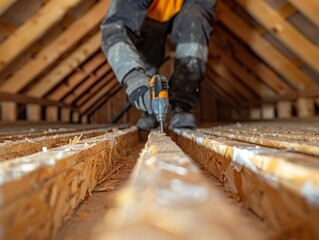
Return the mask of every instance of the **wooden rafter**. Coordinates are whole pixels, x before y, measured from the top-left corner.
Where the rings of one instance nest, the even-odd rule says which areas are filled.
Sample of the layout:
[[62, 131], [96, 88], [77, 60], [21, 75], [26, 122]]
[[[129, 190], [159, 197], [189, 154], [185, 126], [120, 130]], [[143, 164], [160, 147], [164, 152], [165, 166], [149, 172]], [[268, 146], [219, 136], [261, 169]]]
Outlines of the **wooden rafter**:
[[118, 85], [118, 83], [114, 78], [112, 81], [107, 84], [107, 85], [102, 88], [101, 88], [99, 92], [93, 96], [86, 102], [80, 107], [80, 112], [84, 114], [97, 102], [104, 96], [112, 89], [117, 85]]
[[260, 33], [250, 26], [236, 14], [226, 5], [220, 1], [219, 1], [217, 5], [217, 15], [219, 20], [237, 36], [243, 41], [247, 43], [256, 54], [281, 75], [297, 88], [301, 89], [312, 86], [314, 83], [293, 63], [288, 59], [278, 50], [265, 39], [260, 35]]
[[0, 15], [1, 15], [7, 11], [16, 1], [17, 3], [17, 0], [1, 0], [0, 3]]
[[291, 3], [306, 16], [319, 28], [319, 19], [318, 15], [319, 9], [319, 2], [315, 0], [301, 0], [303, 1], [297, 0], [287, 0]]
[[0, 48], [1, 55], [0, 56], [0, 71], [2, 70], [17, 57], [21, 54], [47, 31], [63, 17], [65, 13], [82, 1], [83, 0], [50, 0], [33, 16], [31, 18], [15, 31], [15, 34], [10, 35], [5, 41], [1, 43]]
[[13, 75], [6, 80], [0, 87], [1, 90], [9, 92], [16, 93], [21, 90], [42, 72], [48, 67], [52, 64], [63, 54], [70, 48], [71, 48], [83, 38], [86, 34], [97, 26], [103, 17], [109, 5], [110, 0], [103, 0], [97, 4], [78, 20], [72, 24], [63, 32], [48, 45], [39, 52], [23, 66]]
[[77, 69], [79, 65], [83, 63], [86, 59], [94, 54], [100, 47], [100, 42], [101, 36], [100, 32], [98, 32], [92, 36], [81, 45], [65, 59], [58, 65], [53, 69], [46, 75], [36, 84], [29, 90], [27, 92], [28, 95], [39, 97], [43, 97], [45, 95], [62, 81], [66, 77], [76, 69]]
[[307, 64], [319, 73], [319, 48], [310, 41], [305, 38], [302, 34], [283, 18], [273, 9], [269, 6], [262, 0], [249, 1], [243, 0], [236, 0], [237, 4], [238, 3], [265, 27], [269, 31], [273, 31], [279, 39], [303, 60]]
[[75, 89], [88, 77], [94, 75], [95, 77], [96, 73], [95, 72], [97, 68], [98, 68], [104, 63], [106, 66], [106, 60], [104, 55], [101, 51], [92, 58], [77, 69], [76, 69], [72, 75], [71, 75], [56, 88], [53, 92], [49, 93], [48, 98], [51, 99], [59, 101], [63, 99], [64, 98]]
[[88, 93], [91, 89], [91, 87], [95, 85], [98, 81], [102, 79], [103, 77], [108, 79], [114, 77], [114, 74], [111, 72], [110, 67], [109, 65], [103, 65], [93, 74], [83, 82], [78, 87], [73, 89], [73, 90], [64, 100], [64, 102], [66, 102], [70, 104], [74, 104], [77, 99], [78, 99], [84, 94]]
[[272, 88], [275, 92], [279, 94], [288, 93], [292, 93], [293, 89], [282, 79], [269, 67], [261, 61], [254, 55], [247, 50], [242, 44], [231, 36], [226, 31], [222, 29], [219, 25], [215, 30], [215, 37], [219, 40], [228, 45], [238, 60], [245, 64], [245, 66], [253, 72], [267, 85]]
[[244, 83], [258, 96], [262, 97], [271, 96], [275, 95], [273, 91], [267, 86], [262, 82], [257, 79], [256, 76], [251, 73], [247, 72], [245, 68], [241, 65], [228, 54], [225, 49], [222, 48], [219, 44], [215, 42], [216, 43], [212, 42], [211, 46], [215, 46], [209, 51], [214, 55], [220, 57], [222, 62], [242, 81]]
[[[74, 104], [77, 106], [81, 106], [82, 105], [92, 97], [99, 92], [100, 89], [104, 86], [110, 83], [115, 77], [113, 73], [111, 72], [110, 71], [107, 75], [96, 79], [94, 82], [90, 82], [83, 87], [80, 91], [75, 94], [76, 98], [74, 98], [73, 103]], [[86, 89], [85, 90], [85, 91], [82, 90]]]
[[217, 74], [210, 68], [207, 68], [206, 73], [206, 74], [211, 80], [213, 84], [217, 85], [227, 93], [231, 98], [237, 102], [241, 101], [243, 100], [243, 96], [240, 95], [235, 87], [230, 83], [226, 81]]
[[245, 98], [248, 99], [253, 99], [257, 97], [255, 94], [233, 75], [229, 69], [223, 64], [219, 62], [215, 61], [209, 61], [208, 69], [209, 67], [225, 81], [234, 86], [240, 94], [241, 95]]
[[238, 107], [238, 102], [233, 99], [229, 94], [225, 92], [225, 90], [218, 85], [216, 83], [215, 85], [212, 78], [211, 80], [211, 76], [206, 76], [207, 79], [204, 82], [208, 87], [212, 89], [214, 95], [216, 95], [219, 100], [224, 103], [231, 106], [232, 107]]

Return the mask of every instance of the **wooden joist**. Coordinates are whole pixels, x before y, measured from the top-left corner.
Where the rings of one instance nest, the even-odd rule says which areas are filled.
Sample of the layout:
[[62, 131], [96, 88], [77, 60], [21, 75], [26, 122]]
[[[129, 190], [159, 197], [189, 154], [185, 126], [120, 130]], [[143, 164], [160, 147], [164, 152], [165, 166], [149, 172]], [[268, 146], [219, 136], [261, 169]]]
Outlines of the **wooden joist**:
[[[176, 139], [181, 148], [188, 153], [195, 159], [205, 168], [222, 182], [233, 197], [243, 202], [245, 206], [252, 210], [262, 219], [267, 220], [275, 231], [278, 239], [286, 238], [307, 239], [316, 239], [319, 235], [318, 227], [319, 211], [318, 193], [319, 185], [319, 168], [318, 157], [314, 157], [301, 153], [297, 152], [303, 149], [291, 148], [288, 144], [284, 149], [280, 149], [264, 147], [267, 143], [259, 140], [258, 145], [250, 143], [246, 138], [239, 141], [234, 140], [233, 135], [244, 136], [240, 131], [232, 135], [225, 130], [229, 128], [224, 126], [224, 130], [225, 134], [221, 138], [220, 130], [214, 128], [205, 130], [194, 131], [188, 130], [174, 130], [177, 134]], [[268, 125], [264, 123], [259, 125], [260, 129], [254, 127], [248, 124], [243, 127], [251, 132], [253, 131], [260, 136], [261, 132], [268, 133], [264, 127]], [[281, 136], [281, 131], [286, 124], [270, 125], [268, 127], [273, 130], [273, 135]], [[303, 147], [310, 149], [314, 147], [310, 144]], [[299, 128], [292, 124], [291, 130]], [[268, 137], [260, 137], [260, 139], [264, 139]], [[292, 149], [296, 152], [288, 152]], [[307, 134], [312, 134], [307, 130]], [[307, 136], [304, 131], [304, 136]], [[274, 144], [273, 147], [278, 146]]]
[[1, 196], [0, 211], [0, 221], [2, 229], [2, 239], [53, 239], [57, 231], [61, 226], [75, 211], [79, 203], [89, 196], [97, 183], [106, 179], [113, 166], [118, 163], [121, 159], [137, 141], [137, 133], [135, 128], [130, 128], [107, 133], [95, 137], [81, 140], [45, 151], [27, 156], [6, 161], [0, 163], [1, 174], [0, 185]]
[[163, 134], [154, 131], [150, 133], [148, 141], [131, 175], [128, 183], [118, 194], [116, 207], [110, 211], [104, 222], [97, 231], [96, 239], [208, 239], [212, 238], [219, 239], [259, 239], [263, 238], [256, 230], [250, 227], [251, 223], [237, 212], [235, 208], [223, 200], [219, 194], [217, 188], [213, 188], [203, 176], [195, 164], [181, 150], [171, 139]]
[[14, 34], [11, 35], [5, 40], [0, 44], [0, 71], [2, 70], [17, 57], [22, 53], [33, 43], [42, 36], [46, 31], [60, 20], [66, 13], [68, 11], [83, 0], [50, 0], [33, 16], [26, 22], [17, 29]]

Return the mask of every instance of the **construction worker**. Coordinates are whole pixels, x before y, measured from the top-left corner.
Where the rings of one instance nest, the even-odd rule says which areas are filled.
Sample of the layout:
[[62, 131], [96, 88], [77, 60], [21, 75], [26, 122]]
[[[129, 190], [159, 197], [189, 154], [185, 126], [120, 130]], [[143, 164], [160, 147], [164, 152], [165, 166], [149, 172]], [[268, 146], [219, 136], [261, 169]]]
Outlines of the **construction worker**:
[[169, 94], [172, 107], [172, 115], [169, 128], [196, 128], [196, 120], [190, 110], [199, 106], [199, 93], [200, 85], [204, 75], [208, 52], [208, 44], [212, 28], [211, 24], [216, 0], [113, 0], [104, 20], [101, 25], [102, 37], [102, 49], [119, 82], [124, 86], [130, 102], [138, 109], [142, 110], [144, 114], [138, 122], [137, 128], [147, 130], [156, 127], [156, 119], [152, 112], [149, 87], [150, 77], [156, 74], [164, 58], [167, 35], [171, 34], [172, 40], [176, 45], [174, 72], [169, 82]]

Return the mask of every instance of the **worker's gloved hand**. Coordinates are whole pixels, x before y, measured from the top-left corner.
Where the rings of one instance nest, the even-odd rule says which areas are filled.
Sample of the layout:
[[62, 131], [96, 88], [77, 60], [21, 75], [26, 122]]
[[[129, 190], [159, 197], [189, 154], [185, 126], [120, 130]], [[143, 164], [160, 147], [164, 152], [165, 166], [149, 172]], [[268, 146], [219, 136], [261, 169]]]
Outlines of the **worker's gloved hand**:
[[149, 82], [150, 78], [146, 75], [144, 70], [141, 68], [136, 68], [138, 69], [134, 69], [130, 72], [124, 77], [123, 82], [126, 87], [126, 93], [128, 96], [129, 100], [132, 104], [134, 106], [138, 109], [148, 113], [152, 115], [153, 111], [151, 105], [151, 99], [149, 87]]

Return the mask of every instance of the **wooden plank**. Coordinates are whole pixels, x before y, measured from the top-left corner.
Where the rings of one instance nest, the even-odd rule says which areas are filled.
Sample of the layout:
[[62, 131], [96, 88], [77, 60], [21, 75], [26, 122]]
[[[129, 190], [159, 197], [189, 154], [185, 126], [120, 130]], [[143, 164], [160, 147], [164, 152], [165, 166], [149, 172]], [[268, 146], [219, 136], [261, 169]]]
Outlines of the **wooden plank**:
[[74, 104], [79, 99], [86, 94], [88, 95], [88, 94], [91, 90], [92, 87], [95, 87], [98, 82], [102, 79], [103, 79], [107, 81], [114, 77], [114, 75], [109, 65], [104, 65], [100, 68], [82, 83], [81, 85], [74, 89], [72, 91], [63, 101], [70, 104]]
[[247, 50], [240, 42], [236, 40], [234, 36], [230, 36], [230, 34], [225, 31], [221, 26], [215, 28], [214, 35], [217, 39], [223, 42], [224, 44], [227, 43], [231, 49], [238, 60], [244, 63], [246, 67], [256, 74], [262, 81], [274, 90], [277, 94], [290, 93], [294, 92], [293, 88], [290, 86], [273, 71], [269, 66], [265, 64], [259, 59], [254, 55]]
[[[43, 152], [5, 162], [0, 163], [3, 174], [0, 187], [2, 195], [0, 218], [1, 225], [3, 229], [2, 235], [4, 239], [53, 239], [57, 231], [72, 215], [77, 207], [85, 197], [89, 197], [91, 192], [99, 181], [107, 176], [107, 173], [111, 171], [113, 166], [120, 161], [130, 147], [137, 143], [137, 134], [135, 128], [108, 133], [96, 137], [82, 140], [75, 144], [69, 144]], [[32, 166], [26, 169], [25, 166]]]
[[258, 96], [263, 97], [269, 96], [273, 96], [275, 95], [274, 91], [269, 88], [269, 87], [262, 82], [257, 79], [256, 76], [248, 72], [235, 60], [226, 52], [226, 50], [216, 43], [217, 44], [211, 44], [211, 53], [215, 56], [217, 56], [217, 60], [220, 56], [222, 62], [226, 65], [227, 65], [230, 70], [244, 83]]
[[31, 137], [25, 137], [25, 139], [14, 141], [7, 141], [0, 144], [0, 161], [8, 160], [33, 154], [38, 152], [45, 151], [49, 149], [72, 143], [75, 144], [81, 141], [82, 139], [95, 137], [106, 133], [111, 131], [111, 128], [100, 128], [102, 129], [90, 130], [77, 130], [70, 133], [62, 134], [56, 134], [52, 136], [45, 135], [45, 136], [35, 138]]
[[212, 236], [217, 239], [238, 239], [239, 235], [242, 239], [255, 239], [264, 238], [256, 230], [251, 228], [246, 218], [242, 216], [229, 204], [222, 199], [217, 189], [210, 186], [197, 167], [180, 149], [170, 138], [157, 132], [151, 132], [147, 143], [135, 167], [127, 185], [121, 191], [117, 197], [117, 206], [100, 226], [95, 239], [123, 239], [127, 237], [134, 239], [150, 238], [155, 239], [208, 239]]
[[69, 1], [61, 0], [51, 0], [46, 3], [42, 8], [15, 31], [15, 34], [10, 35], [8, 38], [1, 43], [0, 48], [1, 55], [0, 56], [0, 71], [4, 69], [4, 67], [13, 61], [17, 57], [21, 54], [45, 33], [51, 27], [59, 21], [65, 14], [69, 10], [77, 5], [82, 0], [67, 0]]
[[16, 93], [23, 89], [26, 86], [35, 78], [57, 60], [59, 57], [76, 44], [89, 32], [93, 29], [100, 23], [108, 8], [111, 1], [109, 0], [102, 0], [94, 6], [85, 14], [81, 18], [71, 25], [63, 32], [49, 44], [42, 49], [37, 54], [18, 70], [2, 84], [0, 86], [0, 90], [9, 92]]
[[27, 91], [28, 95], [36, 97], [42, 97], [61, 82], [63, 79], [71, 73], [82, 63], [89, 57], [92, 55], [100, 48], [101, 35], [100, 31], [91, 37], [70, 54], [67, 58], [63, 60], [54, 68]]
[[251, 1], [241, 0], [236, 0], [240, 5], [256, 19], [269, 31], [273, 31], [280, 40], [289, 48], [296, 54], [308, 65], [319, 74], [319, 48], [306, 38], [296, 29], [283, 18], [274, 10], [269, 6], [262, 0]]
[[0, 3], [0, 16], [4, 13], [16, 2], [18, 1], [16, 0], [1, 0]]
[[274, 47], [258, 33], [255, 29], [251, 27], [228, 7], [222, 2], [218, 2], [217, 7], [217, 16], [219, 20], [237, 36], [243, 41], [263, 60], [270, 66], [274, 69], [281, 75], [287, 79], [292, 85], [298, 89], [303, 89], [312, 86], [314, 83], [303, 73], [288, 59], [278, 50]]
[[300, 1], [296, 0], [287, 0], [292, 4], [307, 17], [319, 28], [319, 20], [318, 16], [319, 8], [319, 4], [317, 1], [309, 0]]
[[277, 233], [275, 238], [283, 238], [281, 237], [304, 239], [315, 239], [319, 237], [319, 232], [317, 227], [319, 215], [318, 200], [315, 196], [319, 183], [319, 164], [316, 158], [297, 153], [289, 153], [284, 150], [261, 147], [257, 145], [244, 143], [226, 139], [216, 138], [213, 134], [198, 132], [188, 130], [174, 130], [178, 134], [177, 141], [180, 146], [206, 169], [222, 181], [235, 198], [241, 201], [259, 217], [266, 220]]
[[53, 100], [60, 101], [64, 98], [85, 81], [86, 82], [86, 78], [89, 77], [98, 75], [96, 70], [103, 64], [103, 66], [101, 67], [108, 66], [105, 61], [106, 61], [106, 59], [104, 53], [100, 51], [91, 59], [86, 62], [82, 65], [55, 89], [51, 92], [49, 93], [47, 97]]
[[1, 121], [16, 121], [17, 119], [17, 104], [13, 102], [1, 102]]
[[[262, 129], [257, 133], [248, 132], [244, 132], [241, 134], [237, 134], [242, 130], [236, 131], [234, 127], [231, 131], [230, 126], [226, 128], [214, 128], [214, 133], [213, 135], [229, 139], [241, 141], [260, 145], [268, 147], [283, 148], [281, 149], [293, 150], [297, 152], [303, 153], [315, 156], [319, 156], [319, 146], [318, 137], [314, 136], [305, 136], [309, 139], [312, 138], [317, 140], [312, 142], [304, 139], [304, 136], [293, 136], [285, 138], [275, 134], [270, 135], [266, 133], [262, 135], [260, 133], [266, 131]], [[210, 130], [206, 131], [210, 134]]]

